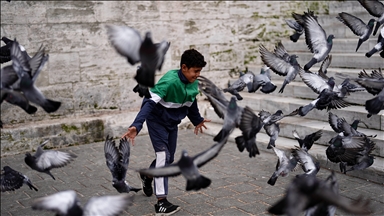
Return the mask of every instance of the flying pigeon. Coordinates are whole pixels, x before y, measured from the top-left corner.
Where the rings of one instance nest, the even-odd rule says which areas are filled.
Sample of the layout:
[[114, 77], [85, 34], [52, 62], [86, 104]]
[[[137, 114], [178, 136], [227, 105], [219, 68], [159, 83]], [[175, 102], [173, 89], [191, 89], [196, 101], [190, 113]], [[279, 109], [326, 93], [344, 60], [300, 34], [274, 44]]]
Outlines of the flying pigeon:
[[278, 158], [277, 164], [276, 165], [276, 169], [270, 178], [267, 183], [272, 186], [275, 185], [276, 182], [278, 177], [280, 176], [285, 177], [289, 175], [289, 172], [293, 171], [297, 164], [297, 162], [296, 158], [291, 155], [290, 155], [289, 159], [286, 155], [285, 152], [273, 146], [271, 148], [273, 149]]
[[268, 209], [268, 212], [275, 215], [281, 215], [285, 214], [289, 216], [294, 216], [301, 215], [303, 211], [305, 211], [319, 204], [323, 203], [334, 206], [350, 214], [365, 215], [372, 213], [369, 206], [369, 199], [365, 200], [361, 197], [356, 200], [351, 201], [351, 200], [334, 192], [334, 188], [324, 181], [319, 179], [313, 175], [308, 176], [301, 176], [293, 179], [291, 183], [286, 190], [285, 196]]
[[364, 55], [369, 58], [374, 54], [377, 52], [381, 51], [380, 55], [383, 59], [384, 57], [384, 27], [382, 27], [380, 31], [380, 33], [378, 37], [377, 44], [369, 51]]
[[21, 108], [26, 112], [29, 114], [34, 114], [37, 110], [37, 108], [29, 103], [28, 99], [26, 98], [24, 94], [23, 94], [19, 91], [5, 88], [1, 88], [1, 104], [4, 100], [11, 104], [15, 105]]
[[266, 94], [272, 93], [277, 87], [271, 80], [270, 71], [269, 67], [265, 66], [261, 68], [260, 74], [254, 75], [253, 78], [253, 90], [249, 92], [255, 92], [261, 87], [260, 91]]
[[68, 190], [64, 191], [61, 191], [51, 195], [39, 198], [34, 200], [32, 204], [32, 210], [45, 210], [52, 211], [61, 216], [91, 216], [96, 215], [111, 216], [120, 215], [127, 207], [132, 204], [133, 197], [126, 194], [114, 195], [95, 197], [91, 197], [85, 205], [84, 208], [80, 205], [80, 201], [77, 194], [74, 190]]
[[[344, 172], [345, 173], [349, 171], [358, 170], [362, 170], [367, 168], [371, 166], [374, 162], [374, 156], [371, 155], [373, 150], [375, 149], [375, 143], [371, 140], [369, 138], [365, 137], [365, 141], [366, 141], [363, 149], [356, 155], [356, 159], [355, 164], [341, 163], [341, 166]], [[352, 166], [348, 169], [345, 168], [347, 167], [344, 167], [349, 165], [351, 165]]]
[[376, 22], [376, 24], [373, 34], [375, 36], [379, 27], [384, 23], [384, 4], [381, 2], [377, 0], [358, 0], [361, 5], [373, 16], [378, 18]]
[[138, 83], [145, 86], [153, 87], [155, 83], [155, 74], [156, 70], [161, 70], [164, 61], [165, 55], [169, 48], [171, 42], [164, 41], [154, 44], [152, 41], [152, 37], [151, 32], [147, 31], [143, 40], [140, 34], [136, 29], [126, 26], [106, 25], [108, 38], [112, 45], [119, 54], [127, 58], [127, 61], [132, 65], [141, 62], [141, 70], [136, 74], [135, 78]]
[[[298, 63], [296, 59], [299, 56], [293, 55], [289, 55], [285, 50], [285, 53], [280, 53], [276, 54], [269, 51], [261, 44], [260, 43], [259, 50], [263, 63], [266, 65], [273, 71], [277, 74], [281, 76], [285, 76], [285, 79], [281, 88], [278, 93], [283, 93], [285, 86], [295, 79], [296, 76], [300, 69], [300, 65]], [[285, 48], [283, 46], [281, 42], [279, 42], [276, 48], [277, 49], [284, 52]]]
[[297, 148], [293, 149], [292, 150], [292, 156], [295, 157], [295, 158], [297, 162], [302, 168], [305, 173], [305, 174], [302, 175], [315, 175], [319, 172], [320, 168], [320, 163], [314, 157], [310, 155], [306, 149], [296, 146], [295, 147]]
[[366, 24], [359, 18], [348, 13], [344, 12], [337, 14], [340, 16], [336, 17], [336, 18], [348, 27], [355, 35], [359, 36], [359, 40], [356, 49], [356, 53], [362, 43], [369, 39], [370, 36], [373, 30], [375, 20], [374, 19], [370, 19], [368, 23], [369, 24]]
[[237, 100], [241, 100], [243, 99], [239, 92], [243, 91], [246, 86], [247, 86], [249, 92], [251, 92], [253, 89], [253, 85], [254, 75], [252, 72], [248, 72], [241, 76], [228, 87], [223, 89], [223, 92], [228, 92], [235, 96], [236, 96]]
[[384, 87], [379, 94], [375, 97], [371, 99], [366, 101], [365, 104], [365, 108], [368, 112], [367, 118], [368, 117], [372, 117], [370, 116], [378, 114], [381, 110], [384, 110]]
[[60, 168], [65, 166], [70, 163], [70, 161], [77, 157], [77, 156], [71, 153], [58, 151], [56, 150], [47, 150], [45, 151], [42, 149], [48, 141], [48, 140], [44, 142], [37, 148], [35, 155], [31, 155], [29, 152], [25, 154], [25, 156], [24, 160], [27, 165], [34, 170], [45, 173], [49, 175], [55, 180], [56, 180], [54, 176], [51, 174], [50, 170], [54, 168]]
[[61, 102], [51, 100], [46, 98], [42, 93], [35, 85], [36, 80], [39, 74], [47, 61], [48, 61], [49, 55], [45, 54], [45, 50], [40, 48], [36, 54], [32, 58], [28, 60], [26, 56], [21, 50], [15, 38], [11, 51], [11, 56], [13, 69], [17, 73], [20, 80], [19, 88], [30, 102], [34, 103], [42, 107], [47, 113], [51, 113], [56, 111], [61, 106]]
[[293, 134], [294, 138], [299, 142], [300, 149], [301, 148], [307, 151], [311, 148], [315, 141], [319, 140], [321, 138], [322, 134], [322, 130], [319, 130], [315, 132], [305, 136], [304, 138], [301, 138], [297, 131], [295, 130], [293, 130]]
[[347, 131], [347, 133], [351, 133], [352, 135], [361, 136], [366, 136], [365, 134], [359, 131], [357, 131], [358, 124], [361, 123], [365, 124], [367, 126], [364, 122], [358, 119], [354, 120], [353, 122], [348, 128], [346, 124], [344, 125], [343, 121], [344, 122], [346, 122], [345, 118], [341, 118], [339, 117], [335, 114], [331, 112], [329, 112], [328, 121], [332, 129], [337, 133], [343, 133], [340, 135], [344, 135], [344, 131]]
[[177, 176], [181, 174], [187, 180], [186, 187], [186, 191], [194, 190], [196, 191], [201, 189], [206, 188], [211, 184], [211, 180], [204, 176], [199, 173], [198, 168], [199, 168], [216, 157], [226, 142], [228, 137], [227, 137], [221, 141], [216, 143], [208, 149], [192, 157], [188, 155], [187, 151], [183, 150], [179, 161], [170, 165], [162, 167], [145, 169], [137, 170], [142, 175], [157, 177], [164, 177]]
[[327, 37], [324, 30], [318, 22], [315, 16], [309, 13], [304, 12], [303, 19], [304, 19], [305, 39], [307, 45], [311, 52], [314, 54], [311, 60], [304, 66], [304, 71], [308, 71], [313, 65], [322, 61], [327, 57], [330, 52], [332, 48], [334, 35], [331, 34]]
[[[296, 31], [295, 32], [295, 33], [290, 36], [290, 40], [294, 42], [298, 42], [297, 41], [304, 32], [304, 22], [303, 15], [293, 12], [291, 16], [295, 19], [293, 20], [285, 20], [288, 26]], [[315, 17], [314, 14], [314, 13], [315, 12], [307, 10], [309, 11], [307, 12], [311, 14], [317, 19], [316, 15]]]
[[33, 189], [33, 190], [37, 191], [39, 190], [35, 187], [27, 176], [15, 170], [8, 166], [4, 166], [2, 170], [1, 177], [1, 192], [9, 191], [13, 191], [20, 188], [24, 184], [28, 185], [31, 190]]
[[141, 190], [141, 188], [135, 188], [129, 185], [126, 181], [126, 175], [129, 163], [130, 151], [130, 144], [126, 138], [120, 140], [120, 145], [117, 147], [114, 140], [108, 136], [107, 137], [104, 145], [104, 149], [107, 167], [108, 167], [111, 173], [113, 178], [112, 182], [113, 187], [120, 193], [128, 193], [131, 191], [137, 192]]

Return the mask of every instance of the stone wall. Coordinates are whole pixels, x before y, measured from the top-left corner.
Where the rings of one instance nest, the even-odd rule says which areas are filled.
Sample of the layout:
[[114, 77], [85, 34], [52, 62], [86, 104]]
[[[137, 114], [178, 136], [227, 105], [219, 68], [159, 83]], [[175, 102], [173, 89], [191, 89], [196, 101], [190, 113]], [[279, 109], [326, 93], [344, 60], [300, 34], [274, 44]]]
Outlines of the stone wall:
[[107, 40], [105, 24], [127, 25], [136, 28], [144, 35], [145, 31], [151, 31], [155, 42], [165, 39], [171, 42], [162, 71], [158, 73], [157, 79], [169, 69], [178, 68], [180, 56], [185, 49], [196, 48], [204, 55], [208, 64], [201, 74], [211, 78], [215, 76], [217, 83], [224, 85], [229, 78], [228, 71], [236, 67], [243, 68], [248, 65], [260, 65], [261, 61], [258, 52], [258, 45], [262, 43], [271, 48], [276, 41], [288, 37], [293, 32], [285, 25], [284, 18], [290, 18], [293, 11], [301, 13], [309, 8], [319, 14], [329, 14], [330, 6], [339, 4], [337, 2], [265, 1], [115, 1], [1, 1], [1, 36], [16, 38], [26, 49], [30, 55], [35, 53], [41, 45], [45, 46], [50, 56], [49, 61], [37, 80], [37, 85], [47, 97], [62, 102], [60, 109], [54, 113], [48, 114], [39, 107], [35, 115], [29, 115], [19, 108], [4, 102], [1, 106], [1, 118], [6, 127], [16, 127], [18, 123], [36, 122], [51, 119], [75, 118], [81, 116], [94, 116], [102, 114], [138, 110], [142, 99], [131, 90], [136, 84], [134, 78], [136, 67], [129, 65], [125, 59], [116, 53]]

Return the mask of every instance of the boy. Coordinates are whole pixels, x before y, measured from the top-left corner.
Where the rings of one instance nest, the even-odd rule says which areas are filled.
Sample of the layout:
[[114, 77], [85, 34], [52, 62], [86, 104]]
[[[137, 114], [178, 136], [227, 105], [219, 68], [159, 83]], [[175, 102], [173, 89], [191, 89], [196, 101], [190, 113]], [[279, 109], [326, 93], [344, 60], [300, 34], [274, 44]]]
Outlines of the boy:
[[[202, 126], [206, 129], [205, 122], [211, 122], [201, 117], [198, 109], [196, 97], [198, 93], [198, 83], [197, 78], [205, 65], [204, 56], [194, 49], [189, 49], [182, 54], [180, 64], [180, 70], [171, 70], [166, 73], [150, 91], [151, 98], [144, 98], [141, 108], [134, 121], [123, 136], [129, 138], [134, 146], [134, 139], [141, 129], [145, 120], [147, 122], [148, 132], [154, 149], [156, 154], [156, 159], [151, 163], [150, 167], [161, 167], [171, 164], [174, 160], [174, 155], [176, 148], [178, 125], [184, 117], [188, 117], [195, 127], [194, 133], [198, 134], [199, 129], [202, 134]], [[167, 201], [168, 187], [168, 177], [154, 178], [155, 195], [159, 201], [155, 205], [156, 214], [170, 215], [175, 213], [180, 210], [180, 207]], [[147, 196], [151, 196], [153, 192], [152, 185], [153, 178], [146, 176], [140, 176], [143, 184], [143, 191]]]

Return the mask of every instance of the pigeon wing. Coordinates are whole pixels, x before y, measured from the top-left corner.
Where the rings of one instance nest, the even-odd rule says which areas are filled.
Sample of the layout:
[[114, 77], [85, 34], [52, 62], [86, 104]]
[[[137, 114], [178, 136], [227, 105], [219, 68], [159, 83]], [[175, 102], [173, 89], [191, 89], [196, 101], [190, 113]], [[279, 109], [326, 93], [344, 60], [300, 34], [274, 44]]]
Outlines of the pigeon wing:
[[315, 92], [315, 93], [320, 94], [324, 89], [328, 89], [329, 87], [327, 80], [324, 79], [318, 75], [314, 73], [308, 72], [306, 72], [302, 69], [300, 69], [299, 74], [305, 84]]
[[156, 177], [168, 177], [177, 176], [181, 174], [181, 171], [178, 165], [176, 164], [172, 164], [172, 165], [161, 167], [145, 169], [138, 170], [139, 173], [144, 175]]
[[16, 189], [20, 189], [18, 188], [22, 187], [24, 180], [24, 176], [22, 175], [18, 172], [12, 169], [8, 172], [4, 172], [4, 174], [1, 174], [1, 192], [9, 191], [13, 191]]
[[384, 4], [377, 0], [358, 0], [361, 5], [373, 16], [378, 17], [382, 16], [382, 15], [384, 12]]
[[344, 12], [337, 14], [340, 16], [336, 17], [336, 18], [344, 24], [349, 28], [350, 28], [353, 33], [358, 36], [360, 36], [364, 35], [365, 31], [369, 29], [368, 28], [364, 22], [359, 18], [348, 13]]
[[33, 201], [32, 205], [32, 209], [37, 210], [49, 210], [54, 212], [58, 215], [68, 215], [68, 210], [72, 208], [73, 207], [78, 205], [77, 200], [77, 196], [76, 192], [72, 190], [67, 190], [69, 191], [62, 191], [45, 197], [39, 198]]
[[308, 47], [312, 53], [319, 53], [321, 49], [322, 50], [327, 47], [327, 39], [326, 34], [324, 30], [319, 24], [315, 17], [309, 14], [305, 13], [304, 18], [305, 24], [304, 22], [305, 34], [305, 40]]
[[93, 216], [97, 215], [110, 216], [120, 215], [127, 207], [127, 206], [132, 205], [132, 199], [134, 198], [127, 194], [120, 194], [122, 195], [109, 196], [93, 197], [88, 201], [84, 207], [84, 211], [83, 215], [86, 216]]
[[[31, 69], [29, 65], [28, 60], [25, 55], [22, 51], [20, 47], [18, 42], [15, 39], [12, 45], [11, 50], [11, 54], [12, 64], [16, 73], [21, 77], [22, 73], [28, 73], [30, 77], [31, 75], [30, 73]], [[17, 63], [17, 65], [13, 65], [16, 63]]]
[[200, 167], [204, 165], [211, 160], [217, 156], [226, 142], [227, 142], [227, 139], [223, 139], [223, 141], [216, 143], [208, 149], [205, 151], [200, 153], [193, 157], [193, 163], [198, 167]]
[[13, 84], [19, 79], [17, 74], [11, 65], [1, 68], [1, 83], [2, 87], [9, 87]]
[[38, 157], [36, 162], [37, 166], [43, 169], [58, 168], [63, 167], [70, 163], [70, 161], [77, 157], [76, 155], [70, 153], [53, 150], [49, 150], [51, 151], [44, 151], [44, 153], [39, 157]]
[[289, 71], [294, 70], [294, 67], [289, 63], [284, 60], [273, 53], [269, 51], [261, 44], [260, 43], [259, 50], [263, 63], [266, 65], [273, 71], [277, 74], [281, 76], [285, 76], [287, 75]]
[[125, 26], [107, 25], [106, 28], [107, 28], [107, 32], [108, 38], [112, 45], [119, 54], [127, 58], [128, 62], [132, 65], [133, 65], [140, 61], [140, 59], [139, 50], [142, 43], [142, 39], [139, 32], [135, 29], [130, 27]]
[[119, 148], [121, 156], [121, 160], [120, 164], [124, 167], [125, 171], [128, 169], [129, 162], [130, 156], [130, 145], [129, 141], [125, 138], [121, 139], [120, 140], [120, 144]]
[[254, 113], [250, 107], [246, 106], [243, 111], [241, 118], [241, 122], [239, 128], [242, 132], [243, 136], [247, 139], [249, 139], [256, 136], [256, 135], [260, 130], [262, 127], [262, 122], [260, 118], [256, 115]]
[[336, 115], [331, 112], [329, 112], [328, 121], [332, 129], [337, 133], [339, 133], [343, 132], [343, 130], [342, 125], [345, 120], [344, 118], [340, 118]]
[[107, 136], [104, 146], [104, 150], [106, 161], [107, 166], [112, 174], [113, 178], [116, 179], [117, 179], [118, 173], [118, 165], [120, 157], [119, 156], [119, 152], [115, 144], [115, 141]]
[[303, 28], [297, 21], [293, 20], [285, 20], [286, 24], [291, 28], [298, 32], [302, 32], [303, 30]]
[[168, 50], [170, 46], [170, 42], [166, 41], [162, 41], [161, 43], [154, 44], [158, 47], [157, 48], [158, 55], [160, 59], [158, 62], [157, 69], [160, 71], [162, 67], [165, 57], [166, 53]]

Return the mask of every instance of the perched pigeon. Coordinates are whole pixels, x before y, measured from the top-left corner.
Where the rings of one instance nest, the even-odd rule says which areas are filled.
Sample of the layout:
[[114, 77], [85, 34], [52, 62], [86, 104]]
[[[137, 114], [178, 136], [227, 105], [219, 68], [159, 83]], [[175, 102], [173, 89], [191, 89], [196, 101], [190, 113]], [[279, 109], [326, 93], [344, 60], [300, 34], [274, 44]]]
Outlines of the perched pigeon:
[[375, 36], [379, 27], [383, 24], [384, 24], [384, 4], [378, 0], [358, 0], [361, 5], [373, 16], [378, 18], [376, 22], [376, 24], [373, 34]]
[[[280, 90], [279, 89], [279, 93], [283, 93], [285, 86], [295, 79], [296, 76], [300, 69], [300, 65], [298, 63], [296, 59], [299, 56], [294, 55], [290, 55], [286, 52], [284, 53], [280, 53], [276, 54], [269, 51], [261, 44], [260, 43], [259, 52], [260, 52], [263, 63], [266, 65], [273, 71], [277, 74], [281, 76], [285, 76], [286, 77]], [[280, 41], [277, 46], [275, 50], [284, 51], [285, 49], [281, 43]]]
[[61, 216], [91, 216], [96, 215], [111, 216], [120, 215], [127, 207], [132, 204], [133, 197], [127, 194], [123, 194], [111, 196], [107, 196], [93, 197], [89, 199], [84, 208], [80, 206], [80, 201], [77, 194], [74, 190], [69, 190], [65, 191], [61, 191], [51, 195], [39, 198], [34, 200], [32, 204], [32, 210], [45, 210], [52, 211]]
[[378, 37], [377, 44], [369, 51], [364, 55], [369, 58], [374, 54], [377, 52], [381, 51], [380, 55], [383, 59], [384, 57], [384, 27], [382, 27], [380, 33]]
[[294, 138], [299, 142], [300, 149], [301, 148], [307, 151], [311, 148], [315, 141], [319, 140], [322, 135], [322, 130], [319, 130], [315, 132], [305, 136], [304, 138], [301, 138], [297, 131], [295, 130], [293, 130], [293, 134]]
[[304, 19], [305, 39], [307, 45], [311, 52], [314, 54], [311, 60], [304, 66], [304, 71], [308, 71], [313, 65], [322, 61], [327, 57], [330, 52], [332, 48], [334, 35], [330, 34], [327, 38], [325, 31], [318, 22], [314, 15], [306, 12], [304, 12], [303, 19]]
[[350, 199], [336, 193], [334, 188], [324, 181], [319, 179], [313, 175], [308, 176], [300, 176], [293, 179], [286, 191], [285, 196], [268, 209], [268, 212], [275, 215], [280, 215], [285, 214], [289, 216], [294, 216], [301, 215], [303, 211], [305, 211], [319, 204], [324, 203], [328, 205], [332, 205], [350, 214], [365, 215], [372, 213], [369, 206], [369, 199], [364, 200], [360, 197], [356, 200], [351, 201]]
[[170, 42], [165, 41], [155, 44], [152, 41], [151, 31], [146, 32], [145, 36], [142, 40], [141, 34], [135, 29], [127, 26], [106, 25], [107, 30], [108, 38], [112, 45], [119, 54], [127, 58], [127, 61], [132, 65], [141, 62], [141, 70], [136, 74], [135, 78], [139, 84], [144, 86], [153, 87], [155, 83], [155, 74], [156, 70], [161, 70], [164, 61], [165, 55], [169, 48]]
[[65, 166], [70, 163], [70, 161], [77, 157], [77, 156], [71, 153], [58, 151], [56, 150], [49, 150], [45, 151], [42, 149], [48, 141], [48, 140], [44, 142], [37, 148], [35, 155], [31, 155], [30, 153], [26, 153], [25, 156], [24, 160], [27, 165], [34, 170], [45, 173], [49, 175], [55, 180], [56, 180], [54, 176], [51, 174], [50, 170], [54, 168], [60, 168]]
[[297, 162], [302, 168], [305, 173], [304, 175], [315, 175], [319, 172], [320, 168], [320, 163], [312, 156], [308, 153], [306, 149], [296, 146], [295, 147], [297, 148], [293, 149], [292, 150], [292, 155], [297, 161]]
[[[308, 209], [305, 213], [305, 216], [320, 216], [325, 215], [330, 216], [334, 216], [336, 211], [336, 207], [326, 203], [328, 202], [323, 202], [319, 204], [318, 204], [313, 207]], [[333, 170], [332, 171], [331, 175], [329, 175], [325, 181], [325, 183], [335, 194], [339, 194], [339, 188], [335, 173]]]
[[2, 170], [3, 171], [1, 175], [1, 192], [9, 191], [13, 191], [20, 188], [24, 184], [28, 185], [31, 190], [34, 189], [32, 190], [38, 191], [38, 190], [32, 183], [28, 177], [17, 171], [8, 166], [4, 166]]
[[344, 12], [337, 14], [340, 16], [336, 17], [336, 18], [347, 26], [355, 35], [359, 36], [359, 40], [356, 49], [356, 53], [362, 43], [368, 40], [373, 30], [375, 20], [374, 19], [370, 19], [368, 23], [369, 24], [366, 24], [359, 18], [348, 13]]
[[141, 190], [141, 188], [135, 188], [130, 186], [126, 181], [126, 175], [129, 163], [130, 151], [130, 144], [126, 138], [120, 140], [119, 148], [116, 147], [115, 141], [107, 136], [104, 146], [105, 157], [107, 166], [111, 172], [113, 179], [113, 187], [120, 193], [128, 193], [131, 191], [137, 192]]
[[157, 177], [164, 177], [177, 176], [181, 174], [187, 180], [186, 187], [186, 191], [194, 190], [196, 191], [201, 189], [206, 188], [211, 184], [211, 180], [204, 176], [199, 173], [198, 168], [199, 168], [216, 157], [219, 153], [226, 142], [228, 137], [227, 137], [220, 142], [216, 143], [208, 149], [192, 157], [188, 155], [187, 151], [183, 150], [179, 161], [170, 165], [162, 167], [145, 169], [137, 170], [142, 175]]
[[276, 182], [278, 177], [280, 176], [285, 177], [289, 175], [289, 172], [293, 171], [297, 164], [297, 162], [296, 158], [291, 155], [290, 155], [289, 159], [286, 155], [285, 152], [273, 146], [272, 147], [272, 148], [277, 156], [278, 158], [278, 160], [276, 166], [276, 170], [272, 175], [268, 181], [267, 183], [273, 186]]
[[237, 100], [241, 100], [243, 99], [239, 93], [239, 92], [243, 91], [246, 86], [247, 86], [249, 92], [251, 92], [253, 89], [253, 85], [254, 75], [252, 72], [248, 72], [241, 76], [228, 87], [223, 89], [223, 92], [228, 92], [235, 96], [236, 96]]
[[51, 100], [46, 98], [42, 93], [35, 85], [38, 76], [47, 61], [48, 61], [49, 55], [45, 53], [44, 49], [40, 48], [38, 52], [29, 60], [26, 56], [21, 50], [16, 40], [14, 40], [13, 45], [11, 51], [12, 65], [20, 80], [19, 88], [23, 92], [25, 96], [29, 101], [38, 105], [42, 107], [47, 113], [51, 113], [56, 111], [61, 106], [61, 102]]
[[332, 55], [328, 55], [323, 61], [320, 67], [318, 72], [323, 74], [327, 74], [327, 70], [330, 65], [332, 61]]

